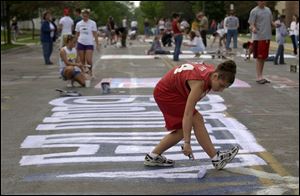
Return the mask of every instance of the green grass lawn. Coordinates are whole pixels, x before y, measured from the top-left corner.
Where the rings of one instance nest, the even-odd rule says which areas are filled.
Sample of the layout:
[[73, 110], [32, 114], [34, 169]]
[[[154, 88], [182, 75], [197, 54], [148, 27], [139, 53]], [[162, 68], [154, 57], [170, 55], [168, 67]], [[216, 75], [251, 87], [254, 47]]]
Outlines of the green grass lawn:
[[4, 51], [10, 49], [20, 47], [25, 45], [22, 44], [1, 44], [1, 51]]
[[[17, 37], [17, 39], [15, 43], [13, 44], [1, 44], [1, 51], [9, 49], [23, 46], [27, 44], [39, 44], [40, 42], [39, 30], [35, 30], [35, 32], [34, 41], [32, 38], [32, 31], [30, 30], [21, 30], [21, 32]], [[1, 42], [4, 42], [5, 40], [4, 34], [6, 34], [7, 33], [2, 31], [1, 34]]]
[[[239, 37], [249, 39], [251, 39], [251, 37], [245, 34], [239, 34]], [[290, 36], [287, 36], [285, 39], [285, 43], [292, 43]], [[272, 40], [270, 41], [275, 41], [275, 35], [272, 35]]]

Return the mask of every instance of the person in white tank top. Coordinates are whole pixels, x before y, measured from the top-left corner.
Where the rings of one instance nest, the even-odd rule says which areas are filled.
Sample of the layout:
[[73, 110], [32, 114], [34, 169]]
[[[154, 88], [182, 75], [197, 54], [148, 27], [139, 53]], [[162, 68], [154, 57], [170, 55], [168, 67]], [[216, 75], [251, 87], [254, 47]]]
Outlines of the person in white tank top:
[[61, 48], [60, 53], [60, 66], [59, 71], [64, 80], [71, 80], [73, 85], [74, 81], [78, 82], [81, 86], [85, 87], [85, 81], [86, 79], [83, 73], [85, 72], [85, 66], [80, 62], [78, 57], [77, 55], [77, 51], [75, 47], [76, 45], [76, 40], [75, 36], [71, 35], [67, 35], [65, 43], [66, 43], [65, 46]]

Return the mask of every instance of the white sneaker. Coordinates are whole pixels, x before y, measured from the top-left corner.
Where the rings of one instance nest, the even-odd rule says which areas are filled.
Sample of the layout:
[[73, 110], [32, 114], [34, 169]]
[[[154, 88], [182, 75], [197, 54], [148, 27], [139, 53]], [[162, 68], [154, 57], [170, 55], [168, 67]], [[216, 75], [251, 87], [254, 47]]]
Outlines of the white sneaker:
[[154, 157], [152, 157], [148, 154], [145, 156], [144, 165], [149, 166], [156, 166], [167, 167], [171, 167], [175, 165], [175, 161], [173, 160], [168, 159], [164, 156], [163, 155], [159, 155], [153, 158]]
[[71, 80], [67, 80], [67, 88], [69, 88], [73, 87], [72, 81]]
[[212, 163], [215, 168], [219, 170], [223, 169], [226, 165], [228, 163], [235, 157], [239, 150], [239, 148], [240, 147], [236, 146], [231, 149], [227, 151], [222, 152], [218, 151], [217, 154], [218, 160], [212, 160]]

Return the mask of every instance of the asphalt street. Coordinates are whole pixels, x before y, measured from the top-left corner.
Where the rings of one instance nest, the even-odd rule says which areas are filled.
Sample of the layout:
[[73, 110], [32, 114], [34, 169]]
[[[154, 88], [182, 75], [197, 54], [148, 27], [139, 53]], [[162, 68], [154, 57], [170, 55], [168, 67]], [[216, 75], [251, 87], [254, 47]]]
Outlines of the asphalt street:
[[[213, 169], [209, 159], [193, 137], [192, 146], [197, 160], [190, 161], [181, 153], [180, 144], [167, 151], [166, 156], [176, 161], [174, 168], [148, 168], [143, 165], [144, 157], [160, 140], [166, 133], [163, 118], [152, 96], [153, 88], [158, 80], [173, 66], [189, 62], [200, 61], [217, 65], [225, 59], [212, 59], [211, 55], [203, 55], [197, 59], [187, 52], [187, 48], [183, 47], [183, 53], [180, 57], [180, 62], [173, 62], [171, 56], [147, 56], [144, 51], [150, 48], [150, 44], [141, 40], [128, 41], [128, 48], [118, 48], [102, 44], [101, 52], [94, 52], [94, 69], [95, 77], [90, 88], [73, 87], [68, 89], [65, 82], [58, 77], [58, 65], [48, 66], [43, 64], [41, 46], [28, 46], [1, 53], [1, 194], [141, 194], [205, 195], [220, 194], [230, 195], [245, 194], [274, 194], [295, 195], [299, 194], [299, 73], [290, 72], [290, 64], [298, 65], [299, 57], [292, 56], [287, 51], [286, 65], [273, 65], [273, 62], [266, 62], [264, 73], [270, 84], [260, 85], [255, 82], [255, 60], [244, 61], [241, 45], [234, 55], [229, 57], [237, 62], [237, 76], [233, 86], [221, 93], [211, 93], [197, 105], [197, 109], [204, 115], [205, 124], [217, 149], [224, 150], [238, 144], [241, 150], [236, 158], [221, 171]], [[83, 96], [78, 97], [60, 97], [55, 88], [79, 91]], [[102, 94], [101, 81], [110, 81], [110, 94]], [[200, 180], [196, 177], [201, 165], [207, 168], [207, 175]], [[58, 62], [58, 50], [56, 47], [51, 59]], [[269, 53], [274, 54], [274, 47]], [[171, 51], [175, 48], [165, 48]]]

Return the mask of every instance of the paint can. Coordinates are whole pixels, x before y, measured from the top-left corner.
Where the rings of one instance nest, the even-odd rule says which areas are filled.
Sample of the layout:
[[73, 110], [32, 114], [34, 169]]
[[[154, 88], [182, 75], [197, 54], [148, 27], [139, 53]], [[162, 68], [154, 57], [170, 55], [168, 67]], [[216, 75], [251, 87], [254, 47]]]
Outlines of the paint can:
[[101, 84], [102, 90], [102, 94], [109, 94], [110, 92], [110, 83], [106, 82], [102, 82]]
[[292, 72], [297, 73], [299, 70], [299, 66], [297, 65], [292, 64], [291, 66], [290, 64], [290, 72]]
[[91, 80], [85, 80], [85, 87], [88, 88], [91, 86]]

